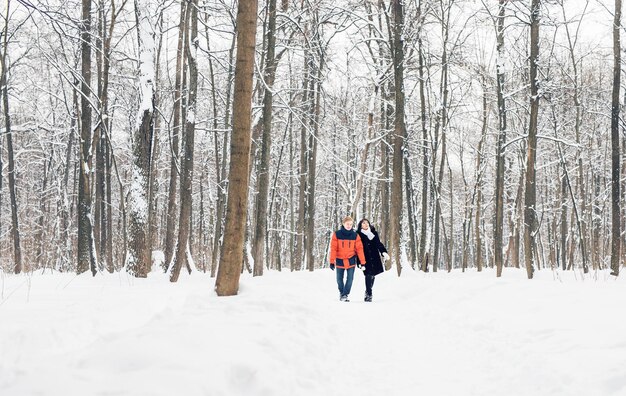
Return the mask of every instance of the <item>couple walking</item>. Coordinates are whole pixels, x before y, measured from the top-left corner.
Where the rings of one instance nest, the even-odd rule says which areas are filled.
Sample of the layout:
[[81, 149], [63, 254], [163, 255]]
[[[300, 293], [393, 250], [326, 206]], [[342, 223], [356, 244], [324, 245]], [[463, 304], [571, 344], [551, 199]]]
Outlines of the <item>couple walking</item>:
[[[358, 223], [357, 230], [353, 230], [354, 219], [348, 216], [343, 219], [341, 228], [333, 234], [331, 241], [330, 256], [330, 268], [336, 271], [336, 277], [340, 295], [340, 300], [347, 302], [354, 276], [355, 266], [364, 270], [366, 288], [365, 297], [365, 302], [372, 302], [372, 292], [375, 276], [383, 272], [383, 260], [387, 260], [389, 256], [376, 231], [367, 219], [363, 219]], [[381, 260], [381, 253], [384, 259]]]

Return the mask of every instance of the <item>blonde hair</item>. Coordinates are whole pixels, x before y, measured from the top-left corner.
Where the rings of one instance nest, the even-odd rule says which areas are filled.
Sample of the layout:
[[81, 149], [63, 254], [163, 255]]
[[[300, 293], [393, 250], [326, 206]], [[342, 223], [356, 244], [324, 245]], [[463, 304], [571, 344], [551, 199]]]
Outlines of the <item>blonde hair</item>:
[[350, 221], [354, 222], [353, 218], [351, 216], [347, 216], [343, 218], [342, 223], [343, 224], [349, 221]]

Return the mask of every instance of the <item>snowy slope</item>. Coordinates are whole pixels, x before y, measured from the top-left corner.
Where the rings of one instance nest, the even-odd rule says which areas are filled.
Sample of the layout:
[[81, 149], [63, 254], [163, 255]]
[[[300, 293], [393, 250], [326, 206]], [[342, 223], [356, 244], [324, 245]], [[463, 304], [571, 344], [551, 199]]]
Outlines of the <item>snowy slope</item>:
[[179, 284], [170, 284], [164, 276], [153, 274], [142, 281], [122, 274], [77, 277], [69, 274], [2, 275], [0, 309], [0, 395], [322, 395], [626, 395], [626, 319], [624, 315], [626, 281], [600, 273], [581, 278], [581, 274], [540, 271], [534, 281], [525, 280], [525, 272], [506, 269], [503, 279], [496, 279], [492, 271], [481, 273], [424, 274], [406, 271], [401, 278], [390, 272], [377, 277], [372, 304], [363, 303], [363, 275], [357, 273], [350, 303], [339, 303], [332, 271], [327, 269], [309, 273], [268, 273], [260, 279], [244, 275], [239, 297], [219, 298], [212, 292], [213, 280], [201, 273], [181, 277]]

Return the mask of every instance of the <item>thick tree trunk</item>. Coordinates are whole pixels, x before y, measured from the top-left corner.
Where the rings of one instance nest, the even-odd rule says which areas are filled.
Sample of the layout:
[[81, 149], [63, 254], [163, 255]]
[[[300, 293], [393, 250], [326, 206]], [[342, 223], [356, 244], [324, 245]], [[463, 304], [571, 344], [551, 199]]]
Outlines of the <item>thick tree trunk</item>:
[[535, 265], [536, 249], [536, 245], [535, 236], [538, 231], [537, 227], [536, 188], [536, 157], [539, 101], [538, 86], [539, 38], [540, 8], [540, 0], [532, 0], [531, 4], [530, 37], [530, 63], [529, 68], [530, 86], [531, 90], [530, 95], [530, 117], [528, 133], [525, 189], [524, 226], [524, 235], [525, 261], [528, 279], [532, 279]]
[[393, 145], [392, 173], [390, 218], [389, 245], [391, 256], [396, 264], [398, 276], [400, 276], [402, 268], [400, 249], [403, 205], [402, 192], [403, 176], [403, 157], [404, 141], [406, 132], [405, 121], [404, 70], [404, 42], [403, 38], [404, 20], [404, 6], [402, 0], [393, 0], [392, 5], [394, 18], [393, 39], [393, 58], [395, 93], [395, 121]]
[[251, 109], [257, 12], [257, 0], [240, 0], [238, 6], [237, 20], [236, 25], [238, 30], [237, 35], [238, 46], [237, 50], [235, 76], [235, 89], [233, 110], [236, 115], [233, 122], [233, 137], [231, 141], [230, 182], [227, 203], [226, 221], [223, 252], [216, 280], [216, 291], [219, 296], [237, 295], [239, 287], [239, 280], [242, 266], [247, 214], [249, 176], [248, 167], [250, 149], [251, 117]]
[[80, 26], [81, 44], [81, 82], [80, 87], [81, 95], [80, 128], [81, 132], [79, 185], [78, 198], [78, 240], [77, 263], [77, 273], [80, 274], [90, 269], [94, 277], [97, 272], [97, 266], [95, 252], [92, 217], [92, 208], [90, 182], [90, 166], [92, 154], [92, 141], [91, 118], [92, 111], [90, 103], [91, 91], [91, 66], [92, 62], [91, 47], [91, 0], [82, 0], [82, 18]]
[[614, 59], [613, 78], [612, 101], [611, 124], [611, 163], [612, 167], [611, 180], [612, 223], [611, 230], [611, 275], [619, 276], [620, 265], [621, 231], [620, 217], [621, 213], [620, 206], [620, 154], [619, 143], [620, 101], [621, 61], [621, 50], [620, 37], [622, 0], [615, 0], [615, 8], [613, 28], [613, 47]]
[[154, 127], [154, 109], [155, 91], [154, 86], [155, 76], [154, 72], [155, 68], [154, 55], [155, 46], [152, 27], [150, 21], [153, 16], [150, 12], [150, 7], [142, 0], [135, 0], [135, 14], [137, 25], [139, 56], [138, 72], [139, 76], [139, 98], [140, 102], [132, 144], [134, 156], [132, 170], [132, 176], [127, 207], [129, 216], [129, 249], [126, 262], [126, 270], [135, 277], [146, 277], [151, 268], [151, 248], [149, 238], [149, 212], [151, 205], [149, 201], [149, 184]]

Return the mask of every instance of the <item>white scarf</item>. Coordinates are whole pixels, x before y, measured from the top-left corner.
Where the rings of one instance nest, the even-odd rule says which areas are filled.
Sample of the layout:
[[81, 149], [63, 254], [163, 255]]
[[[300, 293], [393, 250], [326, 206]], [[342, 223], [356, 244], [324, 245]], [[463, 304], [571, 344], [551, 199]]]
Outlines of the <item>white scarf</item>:
[[361, 233], [362, 233], [367, 236], [369, 240], [372, 240], [374, 237], [375, 236], [371, 230], [371, 229], [367, 228], [369, 229], [361, 229]]

